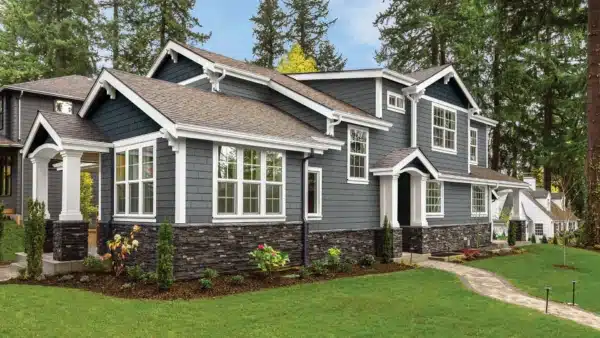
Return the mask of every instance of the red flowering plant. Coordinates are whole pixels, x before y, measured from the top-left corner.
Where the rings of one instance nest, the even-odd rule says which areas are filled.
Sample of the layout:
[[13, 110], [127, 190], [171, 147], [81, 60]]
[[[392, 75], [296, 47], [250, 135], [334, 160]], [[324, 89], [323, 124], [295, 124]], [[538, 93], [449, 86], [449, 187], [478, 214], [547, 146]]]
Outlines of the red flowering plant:
[[481, 250], [473, 249], [466, 248], [462, 250], [463, 255], [464, 255], [466, 260], [473, 260], [480, 256], [481, 252], [479, 251]]
[[276, 269], [284, 267], [289, 262], [289, 258], [287, 253], [283, 253], [274, 249], [266, 244], [260, 244], [256, 249], [249, 253], [252, 260], [257, 266], [259, 269], [269, 275]]
[[139, 245], [139, 241], [135, 239], [135, 234], [139, 232], [142, 228], [138, 225], [135, 225], [132, 229], [128, 237], [122, 236], [119, 234], [115, 234], [112, 240], [106, 241], [110, 252], [102, 256], [102, 260], [111, 260], [112, 269], [116, 276], [119, 276], [125, 269], [125, 263], [133, 251], [136, 251]]

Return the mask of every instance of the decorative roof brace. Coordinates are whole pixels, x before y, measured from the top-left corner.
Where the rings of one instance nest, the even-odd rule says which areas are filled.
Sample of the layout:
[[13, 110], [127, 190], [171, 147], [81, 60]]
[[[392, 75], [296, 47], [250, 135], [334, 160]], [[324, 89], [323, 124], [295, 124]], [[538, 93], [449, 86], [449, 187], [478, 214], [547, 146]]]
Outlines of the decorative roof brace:
[[111, 84], [106, 81], [102, 81], [102, 86], [106, 91], [107, 94], [113, 101], [116, 97], [116, 91], [114, 87]]
[[452, 72], [445, 74], [444, 77], [444, 84], [448, 84], [451, 78], [452, 79], [454, 77], [454, 73]]
[[168, 49], [168, 53], [175, 64], [176, 63], [178, 62], [178, 53], [172, 49]]
[[339, 125], [343, 119], [340, 117], [339, 116], [337, 120], [329, 119], [328, 117], [327, 122], [327, 126], [326, 135], [331, 136], [335, 136], [335, 126]]
[[219, 77], [219, 74], [213, 70], [209, 69], [206, 67], [204, 67], [204, 74], [206, 74], [212, 86], [212, 92], [219, 92], [220, 90], [219, 84], [222, 79], [226, 76], [226, 72], [228, 72], [224, 69], [223, 68], [222, 73]]

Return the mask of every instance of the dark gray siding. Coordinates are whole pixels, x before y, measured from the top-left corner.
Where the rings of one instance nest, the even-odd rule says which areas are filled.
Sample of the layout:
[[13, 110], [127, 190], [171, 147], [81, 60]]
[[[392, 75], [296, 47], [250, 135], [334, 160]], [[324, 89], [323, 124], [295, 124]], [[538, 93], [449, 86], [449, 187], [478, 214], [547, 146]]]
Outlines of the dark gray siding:
[[201, 66], [187, 58], [179, 54], [178, 58], [178, 62], [174, 63], [170, 57], [165, 58], [162, 63], [152, 77], [154, 78], [177, 83], [183, 81], [192, 77], [197, 76], [203, 74], [203, 70]]
[[232, 77], [226, 77], [219, 83], [219, 88], [220, 92], [229, 95], [242, 97], [260, 101], [264, 102], [268, 102], [271, 97], [271, 90], [266, 86], [242, 80]]
[[109, 99], [105, 96], [99, 105], [89, 112], [88, 116], [111, 141], [116, 141], [158, 131], [160, 130], [160, 126], [149, 117], [126, 98], [117, 92], [117, 97], [113, 100]]
[[306, 81], [304, 83], [314, 88], [338, 99], [370, 113], [375, 116], [375, 79], [348, 79], [346, 80], [326, 80]]
[[427, 86], [425, 94], [429, 96], [449, 103], [458, 106], [465, 108], [469, 108], [469, 104], [467, 99], [455, 80], [453, 78], [448, 84], [444, 84], [443, 79], [441, 79], [428, 87]]
[[48, 190], [48, 208], [50, 215], [51, 219], [57, 220], [62, 210], [62, 176], [63, 172], [55, 169], [51, 168], [48, 173], [49, 177]]
[[478, 155], [478, 166], [486, 167], [486, 160], [487, 162], [486, 153], [486, 125], [475, 121], [471, 121], [471, 127], [478, 129], [478, 139], [477, 143]]
[[295, 117], [305, 123], [311, 126], [324, 133], [326, 132], [327, 125], [326, 118], [322, 115], [308, 108], [303, 105], [284, 96], [278, 93], [273, 92], [271, 98], [271, 104], [277, 108]]
[[166, 139], [159, 138], [157, 141], [157, 155], [156, 190], [156, 218], [157, 222], [161, 222], [167, 220], [171, 222], [175, 222], [175, 154]]
[[105, 222], [109, 220], [112, 216], [114, 207], [113, 202], [113, 198], [114, 183], [113, 179], [114, 173], [113, 165], [114, 159], [114, 151], [111, 149], [109, 153], [105, 153], [101, 154], [101, 189], [100, 187], [101, 195], [100, 212], [101, 220]]
[[429, 225], [445, 225], [468, 224], [476, 224], [474, 223], [484, 224], [488, 223], [488, 217], [478, 218], [471, 218], [471, 185], [458, 183], [444, 182], [444, 218], [427, 218]]
[[303, 154], [295, 152], [286, 152], [286, 211], [287, 221], [302, 221], [301, 202], [301, 174]]
[[186, 156], [187, 160], [186, 167], [186, 222], [191, 223], [212, 223], [212, 175], [213, 143], [208, 141], [186, 139]]

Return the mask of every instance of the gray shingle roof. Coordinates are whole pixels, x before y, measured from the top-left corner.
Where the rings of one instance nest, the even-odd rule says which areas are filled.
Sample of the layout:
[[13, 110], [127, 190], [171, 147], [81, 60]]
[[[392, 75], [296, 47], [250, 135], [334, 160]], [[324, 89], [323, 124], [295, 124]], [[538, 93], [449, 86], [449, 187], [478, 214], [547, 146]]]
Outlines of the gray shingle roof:
[[512, 183], [519, 183], [523, 184], [522, 181], [515, 178], [498, 172], [488, 168], [480, 167], [475, 165], [471, 165], [471, 173], [458, 173], [454, 172], [442, 171], [441, 170], [442, 174], [447, 174], [460, 176], [470, 178], [475, 178], [496, 181]]
[[579, 219], [569, 208], [562, 209], [554, 203], [552, 203], [551, 206], [551, 210], [553, 217], [554, 220], [561, 221], [575, 221]]
[[446, 65], [437, 66], [425, 69], [410, 73], [404, 75], [411, 77], [418, 81], [419, 83], [424, 81], [443, 70], [444, 69], [451, 66], [450, 64], [444, 64]]
[[219, 54], [176, 42], [177, 43], [209, 61], [217, 63], [266, 77], [275, 82], [309, 99], [333, 110], [336, 110], [363, 117], [367, 117], [375, 119], [375, 117], [364, 111], [332, 97], [309, 86], [286, 75], [282, 74], [277, 71], [230, 58]]
[[22, 147], [22, 145], [18, 142], [16, 142], [8, 138], [1, 136], [0, 137], [0, 147]]
[[547, 198], [547, 197], [549, 193], [548, 191], [542, 188], [539, 188], [534, 191], [530, 191], [531, 195], [535, 198]]
[[411, 154], [419, 148], [403, 148], [394, 151], [382, 158], [376, 163], [373, 169], [384, 168], [390, 168], [394, 166]]
[[288, 114], [274, 107], [259, 101], [217, 93], [203, 91], [195, 88], [188, 87], [165, 81], [139, 76], [116, 70], [107, 70], [166, 117], [176, 123], [207, 127], [237, 132], [247, 133], [301, 141], [313, 141], [312, 137], [328, 137], [316, 129]]
[[51, 112], [39, 111], [39, 113], [47, 120], [51, 127], [55, 130], [59, 137], [101, 142], [110, 142], [91, 120], [83, 119], [76, 114], [66, 114]]
[[76, 75], [69, 75], [71, 76], [66, 76], [27, 82], [8, 85], [4, 86], [3, 88], [15, 90], [21, 90], [34, 93], [68, 98], [83, 101], [94, 83], [93, 79], [87, 77]]

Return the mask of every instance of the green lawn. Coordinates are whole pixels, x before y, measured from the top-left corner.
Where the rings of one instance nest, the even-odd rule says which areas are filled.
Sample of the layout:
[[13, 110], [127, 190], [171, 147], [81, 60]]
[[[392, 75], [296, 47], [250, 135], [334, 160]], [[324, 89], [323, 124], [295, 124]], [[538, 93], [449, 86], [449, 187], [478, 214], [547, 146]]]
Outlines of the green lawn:
[[23, 252], [23, 244], [24, 228], [19, 226], [13, 221], [5, 221], [4, 237], [0, 246], [5, 261], [10, 261], [15, 259], [15, 252]]
[[419, 269], [398, 273], [342, 279], [316, 284], [309, 284], [207, 300], [161, 302], [124, 300], [106, 297], [97, 294], [67, 289], [13, 285], [0, 285], [0, 337], [29, 337], [33, 336], [54, 337], [124, 336], [145, 337], [184, 337], [201, 336], [224, 337], [285, 337], [308, 336], [331, 337], [335, 336], [422, 337], [598, 337], [598, 331], [534, 311], [485, 298], [465, 289], [456, 277], [441, 271]]
[[551, 300], [570, 303], [572, 295], [572, 281], [576, 279], [576, 303], [582, 307], [591, 311], [600, 312], [600, 299], [598, 295], [600, 288], [600, 254], [586, 250], [571, 248], [567, 248], [567, 265], [574, 266], [578, 270], [567, 270], [554, 267], [553, 264], [563, 264], [563, 247], [549, 244], [526, 246], [527, 253], [522, 255], [498, 257], [468, 263], [469, 265], [494, 272], [506, 278], [517, 287], [530, 294], [539, 297], [545, 297], [545, 286], [551, 286]]

